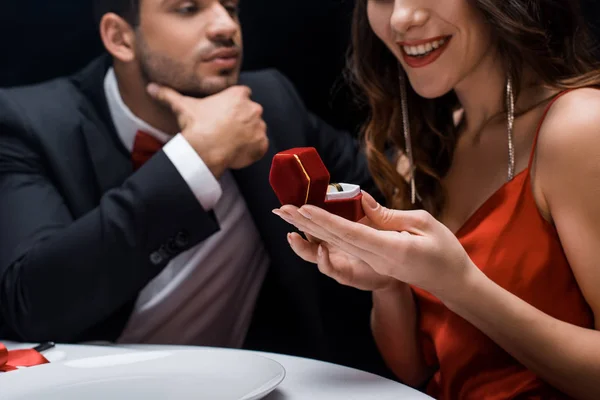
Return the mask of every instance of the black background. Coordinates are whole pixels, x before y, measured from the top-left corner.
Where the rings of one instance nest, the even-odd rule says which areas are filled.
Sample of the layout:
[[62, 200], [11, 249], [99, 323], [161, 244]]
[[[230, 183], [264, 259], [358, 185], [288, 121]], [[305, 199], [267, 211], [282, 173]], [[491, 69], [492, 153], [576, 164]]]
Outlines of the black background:
[[[244, 70], [249, 70], [272, 67], [277, 68], [292, 80], [310, 109], [337, 127], [352, 129], [356, 126], [356, 117], [352, 118], [350, 96], [341, 74], [345, 64], [346, 49], [349, 42], [351, 18], [354, 0], [241, 0], [241, 15], [245, 46]], [[0, 86], [12, 86], [33, 83], [75, 72], [102, 51], [93, 17], [92, 2], [88, 0], [1, 0], [0, 5]]]
[[[360, 119], [353, 104], [349, 90], [342, 77], [349, 40], [351, 17], [354, 0], [241, 0], [241, 14], [245, 43], [244, 69], [248, 70], [271, 67], [279, 69], [293, 81], [309, 108], [335, 126], [354, 131]], [[74, 72], [102, 51], [92, 13], [92, 1], [85, 0], [1, 0], [0, 5], [0, 86], [21, 85], [40, 81]], [[600, 34], [600, 0], [584, 0], [585, 15], [595, 26], [595, 30]]]

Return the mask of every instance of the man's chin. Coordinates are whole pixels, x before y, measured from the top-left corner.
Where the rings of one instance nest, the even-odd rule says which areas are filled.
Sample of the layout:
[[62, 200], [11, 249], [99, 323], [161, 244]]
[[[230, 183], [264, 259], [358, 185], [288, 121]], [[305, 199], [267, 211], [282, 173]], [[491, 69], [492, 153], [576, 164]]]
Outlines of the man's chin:
[[237, 84], [239, 80], [239, 74], [237, 72], [222, 76], [203, 77], [201, 81], [200, 87], [196, 90], [187, 93], [183, 92], [181, 93], [195, 97], [204, 97], [213, 95], [218, 93], [228, 88]]

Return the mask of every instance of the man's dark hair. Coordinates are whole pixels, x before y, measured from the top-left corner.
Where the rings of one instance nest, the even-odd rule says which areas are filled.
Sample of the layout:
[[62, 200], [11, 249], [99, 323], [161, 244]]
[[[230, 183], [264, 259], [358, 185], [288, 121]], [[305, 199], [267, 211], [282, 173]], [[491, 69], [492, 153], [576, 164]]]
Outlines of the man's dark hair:
[[99, 23], [104, 15], [111, 12], [117, 14], [131, 25], [131, 26], [136, 27], [139, 23], [140, 0], [94, 0], [94, 14], [96, 22]]

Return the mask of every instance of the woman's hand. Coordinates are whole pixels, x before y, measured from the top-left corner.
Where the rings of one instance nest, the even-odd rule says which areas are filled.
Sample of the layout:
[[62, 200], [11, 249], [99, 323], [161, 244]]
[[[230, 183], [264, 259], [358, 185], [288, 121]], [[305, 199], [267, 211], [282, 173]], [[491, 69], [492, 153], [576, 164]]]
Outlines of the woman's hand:
[[376, 272], [367, 264], [358, 258], [351, 255], [337, 247], [324, 243], [316, 243], [317, 241], [309, 235], [307, 235], [308, 240], [303, 239], [298, 233], [292, 233], [288, 235], [288, 240], [294, 252], [306, 261], [317, 264], [320, 272], [335, 280], [342, 285], [351, 286], [361, 290], [370, 291], [375, 291], [388, 288], [399, 281], [392, 278], [381, 275]]
[[[323, 242], [307, 233], [305, 241], [298, 233], [288, 234], [288, 239], [293, 250], [303, 259], [312, 263], [317, 263], [321, 272], [342, 284], [373, 292], [373, 308], [371, 318], [371, 327], [373, 336], [382, 355], [388, 366], [403, 383], [419, 388], [433, 373], [427, 365], [420, 349], [417, 325], [417, 312], [411, 288], [407, 284], [388, 276], [377, 273], [364, 261], [352, 255], [335, 245]], [[292, 223], [291, 218], [279, 210], [274, 210], [276, 214]], [[372, 221], [365, 217], [360, 223], [370, 226], [374, 226]], [[297, 213], [294, 209], [290, 210]]]
[[[336, 261], [329, 257], [330, 262], [324, 267], [326, 271], [337, 271], [344, 270], [344, 276], [352, 278], [363, 275], [372, 278], [378, 276], [392, 278], [427, 290], [442, 300], [459, 294], [473, 271], [478, 269], [471, 261], [455, 235], [429, 214], [423, 211], [398, 211], [388, 209], [380, 205], [367, 193], [363, 193], [363, 207], [369, 224], [351, 222], [313, 206], [304, 206], [299, 209], [292, 206], [285, 206], [276, 211], [282, 218], [307, 234], [324, 242], [330, 254], [335, 249]], [[344, 252], [346, 260], [345, 267], [335, 267], [337, 260]], [[292, 236], [292, 245], [299, 246], [298, 238]], [[347, 263], [351, 256], [358, 260]], [[305, 250], [294, 249], [300, 255]], [[377, 284], [383, 281], [372, 279]], [[368, 272], [370, 267], [375, 274]]]

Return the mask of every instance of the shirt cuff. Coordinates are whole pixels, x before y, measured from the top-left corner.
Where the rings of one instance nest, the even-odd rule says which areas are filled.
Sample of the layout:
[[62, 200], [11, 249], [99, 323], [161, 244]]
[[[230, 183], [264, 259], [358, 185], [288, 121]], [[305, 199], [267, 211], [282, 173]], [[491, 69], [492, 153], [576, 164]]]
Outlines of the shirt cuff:
[[201, 158], [182, 135], [178, 134], [163, 147], [163, 150], [173, 164], [186, 182], [202, 206], [207, 211], [213, 209], [222, 195], [222, 187]]

